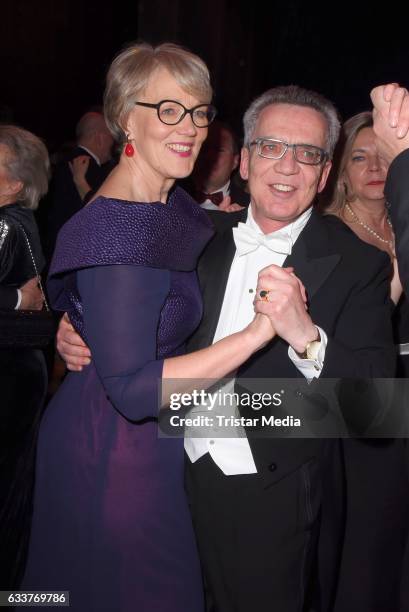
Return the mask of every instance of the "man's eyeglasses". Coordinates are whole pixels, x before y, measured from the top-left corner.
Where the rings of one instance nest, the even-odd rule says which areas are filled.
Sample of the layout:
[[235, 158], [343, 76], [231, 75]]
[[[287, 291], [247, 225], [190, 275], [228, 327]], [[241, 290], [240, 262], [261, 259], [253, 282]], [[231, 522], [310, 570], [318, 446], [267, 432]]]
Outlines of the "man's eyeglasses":
[[155, 104], [143, 102], [135, 102], [135, 105], [138, 105], [156, 109], [159, 120], [163, 123], [169, 125], [175, 125], [181, 122], [186, 115], [186, 114], [190, 114], [192, 120], [195, 126], [203, 128], [209, 126], [215, 118], [217, 111], [213, 105], [209, 104], [204, 104], [188, 109], [178, 102], [171, 100], [164, 100]]
[[313, 145], [303, 144], [292, 144], [276, 139], [260, 137], [250, 143], [250, 146], [256, 145], [257, 154], [262, 157], [270, 159], [281, 159], [285, 154], [289, 148], [292, 148], [294, 159], [300, 163], [310, 165], [318, 165], [324, 162], [328, 157], [328, 153], [321, 148]]

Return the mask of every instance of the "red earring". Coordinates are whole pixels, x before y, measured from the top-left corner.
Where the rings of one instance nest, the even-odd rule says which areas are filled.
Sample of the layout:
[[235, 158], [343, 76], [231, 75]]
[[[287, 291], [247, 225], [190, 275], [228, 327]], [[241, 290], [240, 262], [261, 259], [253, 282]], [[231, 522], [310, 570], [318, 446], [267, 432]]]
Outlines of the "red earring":
[[127, 157], [131, 157], [134, 155], [135, 151], [133, 146], [129, 140], [129, 136], [127, 136], [127, 143], [124, 150], [125, 154]]

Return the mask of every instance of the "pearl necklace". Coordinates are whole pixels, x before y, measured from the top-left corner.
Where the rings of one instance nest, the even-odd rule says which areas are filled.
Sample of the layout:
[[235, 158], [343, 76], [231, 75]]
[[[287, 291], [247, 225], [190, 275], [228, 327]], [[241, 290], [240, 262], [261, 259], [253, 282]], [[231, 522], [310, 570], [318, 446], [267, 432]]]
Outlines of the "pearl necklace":
[[[379, 234], [359, 218], [358, 216], [352, 209], [348, 203], [346, 203], [345, 206], [352, 217], [359, 224], [369, 233], [379, 240], [381, 242], [388, 245], [393, 252], [394, 249], [394, 239], [388, 240], [379, 235]], [[387, 216], [386, 220], [390, 228], [392, 228], [392, 224], [388, 216]]]

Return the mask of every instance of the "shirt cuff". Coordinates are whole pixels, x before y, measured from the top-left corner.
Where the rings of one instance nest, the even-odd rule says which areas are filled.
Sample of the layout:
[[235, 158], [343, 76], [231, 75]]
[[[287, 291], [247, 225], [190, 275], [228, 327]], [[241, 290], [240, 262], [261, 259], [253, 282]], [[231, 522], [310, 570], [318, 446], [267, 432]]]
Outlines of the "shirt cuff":
[[300, 357], [297, 354], [291, 346], [289, 346], [288, 353], [290, 359], [306, 379], [318, 378], [320, 376], [324, 363], [326, 347], [328, 342], [328, 338], [325, 332], [320, 327], [316, 326], [319, 332], [321, 340], [320, 345], [316, 359], [304, 359]]
[[19, 309], [21, 304], [22, 298], [22, 293], [20, 289], [17, 289], [17, 301], [16, 305], [14, 309], [17, 310]]

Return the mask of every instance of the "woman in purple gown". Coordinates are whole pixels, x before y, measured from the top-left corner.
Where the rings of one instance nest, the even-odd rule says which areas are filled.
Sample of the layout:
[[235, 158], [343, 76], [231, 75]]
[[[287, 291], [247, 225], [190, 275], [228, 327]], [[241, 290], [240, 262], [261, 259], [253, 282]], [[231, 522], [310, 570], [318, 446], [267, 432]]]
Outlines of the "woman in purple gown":
[[214, 114], [208, 70], [198, 57], [175, 45], [165, 44], [155, 48], [145, 44], [131, 46], [115, 59], [108, 73], [105, 101], [106, 120], [113, 134], [125, 144], [119, 163], [89, 205], [72, 218], [60, 233], [50, 273], [50, 293], [54, 308], [68, 311], [71, 321], [92, 350], [93, 362], [80, 373], [70, 373], [48, 408], [42, 423], [38, 452], [33, 524], [24, 589], [70, 590], [70, 609], [85, 612], [202, 612], [203, 598], [200, 568], [183, 482], [183, 439], [158, 438], [158, 383], [161, 378], [220, 378], [233, 370], [274, 335], [268, 320], [259, 315], [246, 329], [199, 352], [184, 356], [184, 343], [201, 318], [201, 303], [195, 270], [197, 259], [213, 232], [206, 215], [182, 189], [174, 187], [174, 180], [189, 175]]

